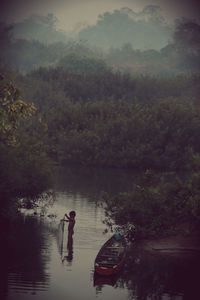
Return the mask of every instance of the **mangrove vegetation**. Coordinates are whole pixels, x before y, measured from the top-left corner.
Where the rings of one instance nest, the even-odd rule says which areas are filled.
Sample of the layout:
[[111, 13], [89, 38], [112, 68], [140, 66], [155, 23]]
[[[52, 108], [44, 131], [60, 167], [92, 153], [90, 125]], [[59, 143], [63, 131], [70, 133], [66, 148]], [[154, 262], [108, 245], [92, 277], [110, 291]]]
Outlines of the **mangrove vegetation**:
[[[148, 21], [154, 31], [158, 23], [168, 38], [171, 33], [171, 41], [167, 44], [165, 39], [153, 49], [136, 49], [133, 44], [123, 41], [105, 50], [89, 45], [84, 41], [71, 40], [55, 29], [56, 19], [50, 14], [43, 19], [33, 18], [24, 22], [31, 26], [35, 40], [27, 37], [28, 33], [21, 35], [23, 24], [14, 25], [0, 24], [0, 39], [3, 45], [0, 50], [0, 69], [1, 73], [0, 84], [0, 176], [1, 214], [6, 216], [10, 208], [18, 207], [18, 200], [25, 198], [27, 202], [34, 201], [44, 191], [52, 187], [52, 177], [56, 176], [55, 166], [70, 165], [98, 166], [139, 170], [145, 173], [140, 185], [133, 185], [132, 190], [113, 196], [103, 194], [107, 205], [108, 224], [112, 218], [117, 224], [135, 223], [138, 235], [143, 236], [166, 234], [175, 231], [180, 224], [189, 224], [186, 231], [190, 232], [199, 227], [200, 215], [200, 109], [199, 105], [200, 83], [199, 60], [200, 56], [199, 23], [193, 20], [179, 20], [173, 29], [165, 26], [157, 11], [145, 10], [138, 18], [148, 14]], [[123, 19], [125, 25], [128, 19], [132, 27], [143, 23], [142, 19], [133, 22], [134, 14], [130, 11], [124, 10], [101, 16], [98, 21], [96, 27], [89, 27], [79, 32], [80, 37], [92, 36], [100, 27], [100, 33], [111, 19]], [[51, 44], [46, 40], [44, 44], [35, 34], [37, 21], [54, 37]]]

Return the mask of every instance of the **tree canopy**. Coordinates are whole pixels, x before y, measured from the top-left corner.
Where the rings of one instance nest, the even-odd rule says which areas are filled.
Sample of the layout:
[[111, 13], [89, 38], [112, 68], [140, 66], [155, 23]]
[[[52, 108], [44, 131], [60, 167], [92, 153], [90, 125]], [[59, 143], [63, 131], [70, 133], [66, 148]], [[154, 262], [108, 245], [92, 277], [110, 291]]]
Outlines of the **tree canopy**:
[[32, 116], [36, 109], [33, 104], [28, 104], [20, 98], [19, 90], [14, 87], [10, 82], [6, 81], [2, 75], [0, 75], [0, 142], [8, 145], [16, 143], [16, 137], [15, 133], [19, 126], [19, 123], [22, 118], [25, 119]]

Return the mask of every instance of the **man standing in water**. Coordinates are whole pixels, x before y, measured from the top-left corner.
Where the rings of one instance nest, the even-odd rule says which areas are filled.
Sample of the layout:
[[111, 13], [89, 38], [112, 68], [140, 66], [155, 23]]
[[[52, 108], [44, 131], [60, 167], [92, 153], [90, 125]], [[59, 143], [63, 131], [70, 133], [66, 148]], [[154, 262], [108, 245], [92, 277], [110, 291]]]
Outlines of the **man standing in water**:
[[[76, 214], [75, 211], [71, 211], [69, 214], [69, 217], [66, 213], [63, 220], [67, 222], [69, 222], [68, 229], [68, 240], [70, 237], [71, 239], [74, 232], [75, 218]], [[64, 218], [66, 217], [67, 219]]]
[[[68, 252], [68, 256], [66, 256], [67, 261], [72, 261], [73, 257], [73, 240], [72, 236], [74, 232], [75, 218], [76, 214], [75, 211], [71, 211], [69, 214], [69, 217], [66, 213], [63, 220], [66, 222], [69, 222], [68, 229], [68, 237], [67, 246]], [[66, 220], [65, 218], [66, 216]]]

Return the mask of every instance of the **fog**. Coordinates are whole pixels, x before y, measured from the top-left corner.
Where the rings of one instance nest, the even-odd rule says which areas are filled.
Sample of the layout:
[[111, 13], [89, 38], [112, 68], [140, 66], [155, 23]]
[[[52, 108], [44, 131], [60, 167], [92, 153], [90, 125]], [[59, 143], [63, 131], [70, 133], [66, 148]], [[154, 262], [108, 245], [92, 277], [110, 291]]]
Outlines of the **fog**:
[[[1, 42], [4, 46], [2, 50], [2, 61], [23, 72], [29, 71], [40, 66], [56, 65], [62, 57], [73, 52], [90, 55], [103, 58], [111, 66], [121, 71], [136, 72], [142, 73], [153, 72], [157, 69], [168, 73], [168, 69], [173, 72], [180, 72], [189, 68], [198, 69], [198, 42], [194, 44], [199, 31], [199, 5], [197, 1], [179, 0], [175, 1], [153, 0], [124, 0], [113, 0], [107, 1], [87, 0], [83, 1], [61, 0], [56, 1], [50, 0], [43, 1], [21, 0], [3, 0], [0, 5], [1, 29]], [[186, 45], [186, 37], [182, 38], [181, 45], [178, 37], [183, 30], [190, 31], [190, 44]], [[179, 23], [192, 21], [188, 28], [178, 29]], [[176, 30], [180, 31], [175, 38]], [[54, 43], [63, 43], [58, 46]], [[155, 52], [147, 52], [151, 49]], [[108, 52], [105, 57], [104, 51]], [[50, 43], [55, 45], [49, 47]]]
[[[70, 272], [65, 272], [58, 260], [57, 248], [50, 242], [55, 252], [45, 244], [51, 234], [44, 235], [40, 228], [36, 232], [31, 219], [30, 227], [24, 226], [24, 220], [16, 226], [19, 208], [37, 209], [39, 201], [44, 209], [41, 216], [34, 210], [34, 218], [38, 217], [37, 224], [44, 224], [45, 212], [48, 203], [43, 205], [43, 200], [54, 199], [58, 194], [56, 186], [60, 186], [58, 174], [63, 174], [62, 200], [69, 204], [68, 199], [75, 203], [80, 198], [80, 207], [85, 207], [88, 212], [92, 210], [84, 204], [88, 194], [86, 181], [81, 185], [81, 174], [93, 176], [94, 180], [89, 187], [92, 192], [88, 199], [88, 203], [100, 197], [106, 202], [105, 224], [125, 225], [129, 230], [129, 224], [135, 224], [138, 238], [155, 238], [163, 236], [199, 237], [200, 186], [200, 36], [199, 5], [197, 1], [179, 0], [137, 0], [133, 1], [123, 0], [78, 0], [2, 0], [0, 6], [0, 194], [0, 218], [3, 231], [0, 237], [3, 253], [3, 292], [13, 299], [12, 288], [14, 284], [20, 299], [41, 300], [41, 294], [37, 294], [37, 281], [41, 287], [46, 270], [52, 270], [52, 274], [44, 281], [48, 294], [43, 290], [42, 299], [54, 299], [56, 294], [61, 295], [60, 286], [63, 271], [68, 277], [63, 282], [63, 299], [68, 295], [75, 300], [77, 292], [69, 286], [84, 287], [91, 300], [91, 294], [92, 282], [82, 285], [83, 274], [93, 273], [92, 265], [76, 252], [74, 256], [81, 259]], [[165, 267], [161, 268], [152, 264], [159, 273], [142, 271], [149, 262], [134, 258], [134, 252], [130, 259], [133, 263], [126, 274], [125, 281], [120, 280], [115, 287], [109, 287], [110, 296], [101, 299], [115, 299], [116, 288], [120, 283], [136, 299], [185, 299], [198, 291], [198, 282], [192, 282], [199, 277], [188, 268], [180, 269], [180, 274], [187, 274], [190, 278], [190, 284], [185, 276], [182, 280], [182, 289], [179, 281], [175, 282], [173, 273], [167, 272], [167, 291], [163, 279]], [[85, 215], [86, 225], [78, 215], [82, 215], [81, 209], [77, 215], [78, 222], [91, 242], [97, 239], [89, 215]], [[119, 184], [112, 195], [108, 178], [118, 180]], [[97, 170], [103, 170], [100, 185], [105, 193], [99, 193]], [[79, 189], [72, 190], [68, 176]], [[35, 246], [30, 250], [27, 233]], [[19, 289], [27, 282], [26, 294]], [[168, 290], [170, 281], [177, 292]], [[189, 250], [199, 250], [188, 242]], [[142, 286], [142, 293], [137, 297], [138, 286]], [[77, 226], [77, 239], [83, 234]], [[122, 191], [119, 182], [127, 182]], [[20, 235], [20, 226], [27, 230]], [[87, 247], [82, 249], [90, 257]], [[35, 268], [26, 261], [34, 262]], [[24, 277], [21, 267], [26, 270]], [[117, 175], [117, 168], [122, 177]], [[9, 278], [13, 284], [9, 285]], [[77, 247], [75, 239], [75, 252]]]
[[198, 0], [175, 0], [177, 1], [169, 0], [108, 0], [110, 1], [102, 0], [101, 1], [95, 0], [56, 0], [58, 1], [50, 0], [2, 0], [0, 3], [0, 17], [1, 21], [14, 22], [18, 22], [29, 17], [33, 14], [43, 14], [52, 13], [56, 15], [59, 20], [59, 27], [64, 30], [71, 30], [75, 27], [77, 23], [82, 23], [95, 24], [99, 15], [107, 11], [111, 12], [115, 9], [119, 9], [123, 7], [128, 7], [136, 12], [141, 10], [146, 5], [156, 5], [160, 6], [166, 19], [170, 21], [177, 17], [183, 16], [199, 18], [199, 9], [200, 5]]

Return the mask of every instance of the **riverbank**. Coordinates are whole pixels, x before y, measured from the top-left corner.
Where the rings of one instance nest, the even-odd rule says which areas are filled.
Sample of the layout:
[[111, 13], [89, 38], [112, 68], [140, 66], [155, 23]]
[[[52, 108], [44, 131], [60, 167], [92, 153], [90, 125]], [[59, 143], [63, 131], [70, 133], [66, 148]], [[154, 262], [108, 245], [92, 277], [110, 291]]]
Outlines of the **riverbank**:
[[158, 238], [146, 240], [139, 242], [138, 246], [148, 251], [163, 253], [171, 254], [176, 255], [174, 254], [180, 255], [181, 253], [184, 254], [188, 253], [192, 254], [193, 253], [200, 254], [200, 239], [199, 235], [196, 233], [193, 235], [185, 235], [187, 236], [180, 235], [176, 235], [168, 237], [162, 238]]

